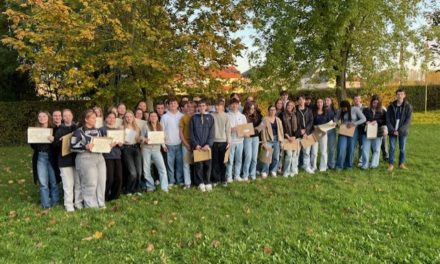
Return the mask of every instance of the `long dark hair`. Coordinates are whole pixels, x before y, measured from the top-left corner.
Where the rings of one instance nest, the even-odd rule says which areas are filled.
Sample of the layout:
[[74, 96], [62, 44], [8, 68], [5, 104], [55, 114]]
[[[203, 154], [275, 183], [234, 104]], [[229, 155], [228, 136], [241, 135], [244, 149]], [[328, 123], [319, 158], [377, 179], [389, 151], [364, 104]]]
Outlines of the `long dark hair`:
[[154, 114], [157, 116], [158, 120], [156, 126], [157, 130], [154, 130], [153, 126], [152, 125], [150, 120], [149, 120], [148, 120], [147, 124], [150, 131], [161, 131], [163, 130], [160, 122], [159, 121], [159, 114], [157, 112], [153, 111], [152, 110], [149, 114], [149, 119], [152, 117], [150, 116]]
[[315, 102], [315, 104], [313, 108], [313, 116], [317, 116], [318, 114], [318, 103], [317, 105], [318, 100], [322, 100], [323, 101], [322, 112], [323, 110], [323, 115], [327, 115], [327, 111], [325, 105], [325, 100], [321, 98], [317, 98]]
[[381, 112], [383, 110], [382, 107], [382, 103], [379, 96], [375, 94], [375, 95], [372, 96], [370, 103], [370, 109], [372, 109], [373, 111], [373, 102], [377, 100], [378, 102], [377, 107], [376, 105], [376, 109], [374, 109], [377, 112]]
[[[347, 112], [348, 114], [348, 118], [351, 123], [352, 118], [351, 117], [351, 105], [347, 100], [343, 100], [342, 102], [341, 100], [340, 107], [341, 111], [340, 115], [342, 120], [344, 116]], [[343, 111], [342, 108], [347, 108], [347, 111]]]

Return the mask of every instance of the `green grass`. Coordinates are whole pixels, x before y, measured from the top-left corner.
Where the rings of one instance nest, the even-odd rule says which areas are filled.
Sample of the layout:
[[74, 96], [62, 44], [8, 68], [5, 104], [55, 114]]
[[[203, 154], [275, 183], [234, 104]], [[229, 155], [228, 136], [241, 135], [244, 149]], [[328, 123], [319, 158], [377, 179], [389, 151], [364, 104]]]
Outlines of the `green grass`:
[[424, 263], [440, 262], [440, 182], [438, 178], [440, 141], [438, 137], [440, 125], [415, 124], [411, 129], [407, 150], [409, 171], [396, 170], [392, 175], [386, 171], [386, 166], [383, 162], [378, 170], [370, 171], [357, 170], [310, 175], [301, 174], [294, 178], [270, 178], [250, 183], [235, 183], [226, 188], [217, 188], [211, 193], [201, 193], [194, 189], [186, 191], [174, 189], [167, 194], [160, 192], [128, 197], [107, 204], [107, 210], [84, 210], [68, 214], [60, 205], [44, 215], [40, 209], [38, 189], [32, 182], [31, 169], [31, 151], [29, 147], [0, 148], [0, 200], [2, 204], [0, 211], [0, 263], [45, 263], [49, 262], [106, 263], [312, 263], [322, 262], [365, 263], [389, 262]]

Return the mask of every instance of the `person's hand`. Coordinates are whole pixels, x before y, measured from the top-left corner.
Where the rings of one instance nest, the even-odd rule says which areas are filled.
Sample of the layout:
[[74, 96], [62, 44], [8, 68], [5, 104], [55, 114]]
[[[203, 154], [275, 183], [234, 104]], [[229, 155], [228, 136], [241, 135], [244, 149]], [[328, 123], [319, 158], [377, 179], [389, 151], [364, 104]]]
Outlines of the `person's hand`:
[[306, 130], [305, 129], [301, 129], [301, 135], [305, 135], [306, 134]]
[[202, 149], [201, 148], [200, 144], [199, 146], [198, 144], [195, 149], [198, 150]]
[[237, 130], [237, 128], [236, 127], [232, 127], [231, 130], [231, 132], [236, 132]]
[[373, 125], [377, 124], [377, 121], [375, 120], [373, 121], [369, 122]]
[[52, 136], [48, 136], [48, 140], [51, 142], [55, 141], [54, 140], [54, 137]]
[[396, 136], [399, 136], [399, 132], [396, 130], [392, 133]]
[[118, 143], [114, 141], [110, 144], [111, 148], [112, 148], [116, 146], [117, 144]]
[[226, 147], [226, 149], [229, 149], [231, 145], [228, 143]]
[[149, 140], [148, 138], [144, 138], [144, 143], [147, 144], [148, 144]]
[[205, 151], [211, 150], [210, 149], [209, 145], [206, 145], [201, 149]]
[[165, 146], [162, 147], [164, 152], [168, 152], [168, 148]]
[[123, 143], [122, 142], [118, 142], [118, 146], [121, 147], [123, 146]]
[[388, 134], [388, 132], [386, 131], [385, 132], [384, 130], [383, 135], [385, 138]]
[[90, 150], [93, 149], [94, 145], [93, 143], [90, 143], [85, 146], [86, 148], [86, 150]]

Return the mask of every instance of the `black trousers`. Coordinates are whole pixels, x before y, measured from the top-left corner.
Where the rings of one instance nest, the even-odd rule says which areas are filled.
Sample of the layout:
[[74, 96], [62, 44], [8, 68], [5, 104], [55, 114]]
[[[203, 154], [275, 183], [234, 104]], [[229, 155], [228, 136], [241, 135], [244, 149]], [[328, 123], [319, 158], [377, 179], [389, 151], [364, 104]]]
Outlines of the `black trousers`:
[[225, 142], [214, 142], [212, 149], [212, 181], [215, 183], [221, 182], [224, 183], [226, 182], [226, 164], [224, 163], [224, 159], [226, 151], [227, 143]]
[[203, 161], [195, 163], [194, 162], [195, 170], [195, 181], [196, 185], [202, 184], [209, 184], [211, 183], [210, 179], [211, 173], [211, 168], [212, 160], [206, 160], [208, 161]]
[[120, 195], [122, 186], [122, 163], [120, 159], [105, 159], [107, 174], [106, 184], [105, 199], [108, 201], [115, 200], [113, 199], [118, 199]]
[[128, 173], [125, 177], [126, 186], [125, 193], [133, 193], [137, 191], [140, 178], [142, 174], [142, 158], [140, 150], [137, 146], [124, 146], [122, 150], [122, 157]]

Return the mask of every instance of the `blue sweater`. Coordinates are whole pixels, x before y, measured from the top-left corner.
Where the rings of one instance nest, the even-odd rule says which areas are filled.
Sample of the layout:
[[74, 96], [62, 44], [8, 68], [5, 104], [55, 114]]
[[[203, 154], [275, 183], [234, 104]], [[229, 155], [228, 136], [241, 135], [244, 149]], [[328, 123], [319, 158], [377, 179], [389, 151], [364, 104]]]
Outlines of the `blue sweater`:
[[195, 149], [197, 145], [202, 146], [208, 145], [212, 147], [214, 139], [214, 121], [213, 116], [207, 113], [203, 114], [203, 118], [199, 112], [191, 117], [190, 124], [190, 132], [191, 146]]

